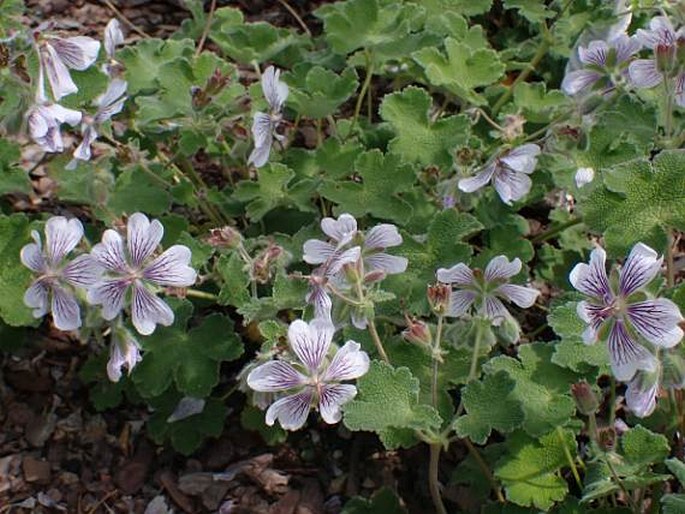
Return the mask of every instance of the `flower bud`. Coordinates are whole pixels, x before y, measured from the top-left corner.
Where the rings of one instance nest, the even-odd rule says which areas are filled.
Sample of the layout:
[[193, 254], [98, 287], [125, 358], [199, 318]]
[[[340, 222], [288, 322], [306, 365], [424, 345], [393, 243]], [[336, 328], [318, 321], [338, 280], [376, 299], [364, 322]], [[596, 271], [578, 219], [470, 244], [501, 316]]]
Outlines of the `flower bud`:
[[451, 291], [451, 287], [446, 284], [439, 283], [428, 286], [427, 293], [427, 298], [432, 310], [439, 315], [444, 315], [447, 311], [449, 307]]
[[595, 413], [599, 406], [599, 402], [589, 383], [583, 380], [572, 385], [571, 390], [574, 399], [579, 412], [585, 415], [590, 415]]
[[666, 44], [658, 44], [654, 50], [656, 55], [657, 70], [668, 75], [676, 68], [676, 48], [674, 45]]
[[429, 326], [423, 321], [406, 317], [407, 327], [402, 333], [402, 337], [410, 343], [415, 343], [420, 345], [429, 346], [432, 344], [432, 334]]
[[236, 248], [242, 242], [242, 236], [237, 230], [229, 226], [225, 226], [221, 228], [215, 228], [210, 230], [210, 235], [207, 239], [207, 242], [214, 247], [225, 248]]
[[374, 270], [364, 275], [364, 283], [373, 283], [382, 281], [387, 275], [384, 270]]

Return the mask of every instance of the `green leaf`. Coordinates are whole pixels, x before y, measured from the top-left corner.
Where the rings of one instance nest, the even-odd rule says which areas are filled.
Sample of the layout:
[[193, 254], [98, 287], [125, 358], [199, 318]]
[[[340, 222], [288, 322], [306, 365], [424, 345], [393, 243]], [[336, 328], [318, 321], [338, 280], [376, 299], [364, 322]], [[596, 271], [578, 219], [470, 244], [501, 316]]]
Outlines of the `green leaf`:
[[108, 377], [106, 371], [106, 366], [109, 359], [108, 351], [103, 351], [98, 355], [89, 357], [79, 371], [79, 378], [89, 384], [88, 395], [95, 408], [99, 412], [116, 407], [120, 404], [123, 399], [123, 394], [129, 379], [125, 375], [117, 382], [111, 382]]
[[390, 143], [389, 147], [392, 153], [399, 155], [408, 162], [415, 162], [425, 166], [436, 165], [446, 169], [452, 165], [453, 161], [452, 153], [458, 147], [466, 143], [469, 133], [469, 122], [465, 116], [459, 115], [441, 118], [433, 122], [429, 118], [432, 102], [430, 95], [423, 89], [411, 86], [399, 92], [392, 93], [385, 96], [380, 107], [380, 113], [383, 119], [391, 124], [396, 136]]
[[504, 0], [504, 6], [508, 9], [517, 9], [520, 15], [531, 21], [529, 22], [538, 23], [554, 15], [554, 11], [547, 8], [544, 3], [537, 0]]
[[455, 420], [453, 427], [460, 437], [469, 437], [475, 444], [484, 444], [493, 430], [505, 433], [509, 432], [520, 426], [524, 422], [525, 416], [520, 403], [514, 396], [515, 381], [504, 370], [488, 375], [481, 381], [471, 381], [463, 388], [462, 397], [466, 413]]
[[508, 499], [514, 503], [523, 506], [534, 506], [539, 509], [546, 511], [557, 501], [563, 500], [569, 490], [566, 480], [559, 475], [560, 468], [569, 464], [565, 451], [573, 458], [576, 452], [576, 444], [573, 432], [559, 429], [553, 431], [537, 440], [522, 436], [512, 437], [509, 442], [507, 455], [500, 462], [494, 470], [495, 476], [502, 481]]
[[266, 214], [277, 207], [294, 207], [306, 212], [313, 210], [310, 201], [310, 189], [308, 181], [301, 181], [297, 183], [291, 183], [296, 174], [291, 169], [281, 163], [269, 163], [268, 165], [259, 169], [257, 182], [245, 181], [240, 182], [233, 196], [237, 200], [248, 203], [246, 210], [248, 217], [253, 221], [259, 221]]
[[677, 478], [681, 485], [681, 486], [685, 485], [685, 463], [677, 458], [669, 458], [671, 459], [666, 459], [665, 463], [668, 468]]
[[374, 493], [370, 500], [359, 496], [350, 499], [345, 505], [341, 514], [406, 514], [407, 511], [401, 505], [396, 495], [388, 488], [384, 487]]
[[555, 347], [548, 343], [525, 344], [519, 348], [519, 360], [506, 356], [499, 356], [492, 359], [485, 365], [485, 372], [490, 374], [505, 370], [515, 382], [512, 395], [522, 406], [525, 418], [522, 427], [528, 434], [534, 437], [540, 436], [557, 427], [563, 427], [575, 413], [575, 403], [570, 394], [570, 387], [576, 380], [576, 375], [550, 362]]
[[36, 321], [33, 317], [30, 309], [23, 304], [24, 293], [32, 281], [32, 275], [29, 269], [22, 265], [20, 258], [21, 248], [32, 241], [30, 235], [30, 228], [28, 220], [23, 214], [15, 214], [11, 216], [0, 216], [0, 292], [0, 316], [9, 326], [20, 326], [35, 325]]
[[627, 463], [638, 468], [647, 469], [649, 465], [662, 462], [668, 455], [670, 451], [670, 446], [668, 440], [664, 435], [655, 433], [640, 425], [637, 426], [627, 431], [621, 438], [621, 445], [622, 453]]
[[[389, 364], [378, 361], [373, 361], [367, 374], [357, 381], [358, 394], [354, 400], [346, 404], [343, 408], [345, 425], [352, 430], [366, 430], [379, 432], [388, 428], [410, 428], [419, 430], [434, 429], [440, 426], [441, 419], [437, 412], [431, 406], [419, 403], [419, 382], [407, 368], [394, 368]], [[392, 405], [392, 409], [387, 409], [388, 405]]]
[[527, 122], [538, 123], [548, 123], [564, 108], [568, 106], [569, 102], [569, 98], [562, 92], [558, 90], [547, 91], [546, 84], [543, 82], [532, 83], [526, 82], [519, 82], [514, 88], [513, 97], [515, 106], [521, 111]]
[[132, 377], [141, 395], [145, 397], [159, 396], [174, 382], [178, 390], [186, 395], [201, 398], [208, 396], [219, 380], [219, 366], [221, 362], [234, 360], [242, 354], [243, 348], [238, 336], [233, 330], [233, 323], [229, 318], [218, 314], [212, 314], [203, 319], [200, 325], [188, 330], [187, 323], [192, 311], [192, 304], [186, 301], [179, 303], [175, 313], [176, 317], [174, 324], [169, 327], [158, 327], [153, 334], [141, 341], [146, 356], [134, 370]]
[[302, 49], [309, 41], [307, 37], [296, 34], [293, 29], [280, 28], [265, 22], [245, 23], [242, 12], [238, 8], [228, 7], [223, 7], [216, 10], [212, 29], [209, 35], [210, 39], [219, 47], [222, 52], [233, 60], [243, 64], [258, 63], [273, 61], [279, 64], [298, 61]]
[[642, 242], [656, 249], [665, 248], [667, 241], [667, 234], [670, 229], [685, 230], [685, 183], [682, 179], [682, 171], [685, 167], [685, 150], [674, 150], [660, 152], [652, 161], [645, 159], [636, 160], [615, 167], [607, 171], [604, 179], [606, 187], [595, 191], [587, 201], [584, 219], [590, 228], [604, 232], [607, 250], [613, 255], [624, 255], [631, 246], [638, 242]]
[[486, 99], [476, 92], [475, 88], [489, 85], [497, 81], [504, 72], [505, 68], [496, 51], [486, 48], [479, 48], [474, 50], [464, 43], [460, 42], [453, 38], [447, 38], [444, 43], [446, 51], [446, 56], [435, 48], [424, 48], [413, 54], [413, 58], [423, 67], [427, 78], [432, 85], [443, 86], [449, 91], [467, 102], [477, 105], [482, 105], [487, 103]]
[[32, 190], [31, 184], [27, 174], [24, 170], [17, 165], [21, 156], [20, 148], [17, 144], [7, 139], [0, 139], [0, 195], [11, 193], [18, 193], [29, 194]]
[[352, 96], [357, 89], [358, 83], [357, 74], [353, 67], [348, 67], [339, 75], [332, 71], [319, 66], [312, 66], [307, 63], [300, 63], [294, 67], [292, 72], [283, 77], [291, 86], [291, 91], [287, 102], [300, 114], [307, 117], [317, 119], [324, 118], [335, 113], [339, 106]]
[[184, 455], [189, 455], [200, 447], [204, 440], [209, 437], [219, 437], [224, 429], [224, 421], [228, 413], [227, 408], [222, 400], [215, 398], [207, 399], [203, 412], [169, 424], [167, 420], [174, 410], [181, 397], [174, 391], [170, 391], [163, 396], [150, 401], [155, 411], [149, 420], [147, 426], [148, 432], [152, 439], [159, 444], [168, 438], [175, 449]]
[[202, 268], [207, 262], [214, 252], [214, 248], [210, 245], [197, 238], [192, 237], [191, 235], [184, 231], [177, 240], [176, 244], [186, 245], [191, 251], [191, 259], [190, 266], [197, 270]]
[[216, 271], [221, 278], [222, 283], [218, 301], [220, 305], [232, 305], [238, 308], [242, 307], [250, 301], [250, 296], [248, 290], [250, 279], [245, 263], [236, 252], [229, 255], [222, 255], [216, 263]]
[[116, 215], [129, 214], [139, 211], [143, 211], [150, 215], [160, 215], [166, 212], [171, 202], [171, 198], [165, 186], [138, 167], [132, 167], [117, 177], [108, 205], [109, 209]]
[[428, 17], [435, 18], [443, 17], [455, 13], [459, 13], [466, 16], [472, 16], [487, 13], [490, 9], [492, 4], [492, 0], [422, 0], [416, 3], [425, 9]]
[[193, 42], [189, 39], [177, 41], [173, 40], [149, 39], [139, 40], [135, 45], [127, 45], [118, 52], [117, 57], [126, 67], [126, 78], [128, 85], [128, 93], [134, 95], [143, 92], [153, 92], [157, 87], [157, 79], [161, 66], [180, 57], [192, 57], [194, 50]]
[[285, 442], [287, 438], [287, 432], [278, 425], [268, 426], [265, 423], [265, 412], [247, 404], [241, 413], [241, 423], [244, 429], [252, 431], [258, 432], [266, 444], [270, 446], [274, 446]]
[[548, 317], [548, 322], [553, 329], [563, 340], [555, 345], [555, 352], [551, 359], [554, 364], [584, 375], [596, 375], [609, 372], [609, 357], [606, 343], [600, 342], [590, 345], [585, 344], [582, 339], [582, 334], [587, 325], [577, 315], [577, 302], [567, 302], [567, 303], [555, 306]]
[[384, 0], [347, 0], [324, 5], [313, 13], [324, 22], [324, 35], [333, 50], [340, 54], [347, 54], [359, 48], [366, 48], [372, 50], [383, 50], [385, 46], [402, 44], [412, 30], [413, 18], [416, 14], [415, 6]]
[[[76, 170], [68, 170], [64, 167], [72, 157], [64, 155], [52, 160], [47, 165], [49, 177], [54, 180], [56, 187], [56, 193], [62, 201], [99, 207], [107, 204], [115, 181], [110, 169], [110, 163], [104, 159], [99, 160], [97, 166], [92, 162], [79, 162]], [[96, 214], [99, 219], [103, 219], [103, 213], [97, 207]]]
[[355, 161], [354, 168], [361, 180], [337, 181], [326, 181], [319, 189], [321, 195], [330, 200], [339, 204], [335, 210], [336, 214], [347, 212], [358, 218], [370, 213], [378, 218], [391, 220], [399, 224], [406, 224], [412, 214], [412, 206], [402, 198], [402, 193], [412, 189], [416, 180], [415, 174], [411, 166], [402, 163], [397, 155], [391, 154], [384, 155], [379, 150], [375, 149], [361, 154]]
[[682, 514], [685, 510], [685, 494], [668, 494], [663, 496], [660, 500], [662, 507], [662, 514]]

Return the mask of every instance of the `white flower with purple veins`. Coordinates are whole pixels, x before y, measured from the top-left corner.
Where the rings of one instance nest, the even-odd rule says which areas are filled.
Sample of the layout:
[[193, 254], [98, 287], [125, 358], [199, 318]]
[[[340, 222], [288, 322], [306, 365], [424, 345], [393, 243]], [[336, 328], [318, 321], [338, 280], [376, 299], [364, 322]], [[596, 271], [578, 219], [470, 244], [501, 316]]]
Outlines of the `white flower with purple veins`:
[[583, 334], [584, 343], [590, 344], [607, 337], [612, 370], [618, 380], [629, 381], [638, 370], [654, 371], [657, 365], [655, 357], [639, 342], [640, 337], [657, 346], [668, 348], [675, 346], [683, 337], [683, 332], [678, 325], [683, 319], [677, 306], [671, 300], [660, 298], [648, 300], [644, 289], [655, 277], [660, 270], [663, 258], [657, 258], [656, 251], [639, 242], [633, 248], [618, 275], [617, 285], [612, 286], [606, 271], [606, 252], [601, 248], [596, 248], [592, 251], [589, 264], [581, 263], [576, 265], [570, 274], [569, 280], [576, 289], [590, 298], [579, 303], [577, 309], [579, 317], [588, 324]]
[[76, 125], [82, 120], [82, 116], [81, 112], [65, 108], [58, 104], [36, 104], [27, 112], [27, 120], [28, 130], [31, 137], [43, 150], [47, 152], [58, 153], [64, 151], [64, 145], [60, 129], [61, 123], [66, 123], [72, 126]]
[[153, 292], [154, 286], [188, 287], [195, 283], [196, 271], [189, 266], [191, 255], [189, 248], [183, 245], [174, 245], [157, 257], [152, 256], [163, 238], [164, 228], [158, 220], [149, 221], [143, 213], [135, 213], [128, 219], [126, 243], [117, 231], [110, 229], [104, 232], [101, 243], [94, 246], [91, 253], [94, 259], [107, 270], [108, 274], [88, 291], [88, 301], [92, 304], [102, 305], [102, 317], [107, 320], [113, 320], [123, 309], [128, 291], [131, 290], [131, 306], [132, 322], [137, 331], [143, 335], [149, 335], [155, 330], [157, 323], [167, 327], [174, 322], [174, 314], [170, 307]]
[[278, 393], [283, 395], [266, 410], [266, 422], [270, 427], [277, 419], [283, 428], [289, 430], [297, 430], [305, 424], [311, 407], [316, 406], [325, 422], [331, 425], [341, 420], [341, 406], [355, 397], [357, 391], [356, 386], [342, 382], [359, 378], [367, 372], [369, 367], [369, 357], [355, 341], [348, 341], [329, 359], [329, 351], [334, 331], [333, 325], [324, 320], [316, 319], [309, 323], [297, 320], [290, 325], [288, 332], [289, 345], [299, 362], [290, 363], [282, 360], [274, 360], [261, 365], [251, 371], [247, 378], [247, 385], [257, 392]]
[[117, 46], [123, 44], [124, 40], [123, 33], [121, 29], [121, 25], [117, 19], [113, 18], [108, 23], [105, 28], [104, 37], [104, 46], [106, 55], [110, 59], [114, 59]]
[[470, 193], [480, 189], [492, 181], [496, 190], [503, 202], [509, 205], [525, 196], [530, 190], [532, 182], [529, 176], [534, 170], [537, 164], [537, 157], [540, 152], [540, 147], [535, 144], [526, 144], [511, 150], [505, 154], [492, 160], [474, 177], [460, 179], [458, 183], [459, 190]]
[[78, 219], [68, 220], [60, 215], [49, 219], [45, 226], [46, 247], [42, 248], [40, 235], [35, 231], [31, 231], [34, 242], [23, 247], [20, 254], [21, 262], [38, 275], [24, 295], [24, 303], [33, 310], [34, 317], [39, 318], [52, 311], [55, 326], [61, 330], [73, 330], [81, 326], [80, 309], [71, 287], [81, 287], [86, 288], [93, 285], [98, 279], [101, 270], [89, 255], [81, 255], [70, 261], [65, 260], [67, 256], [79, 243], [83, 235], [83, 226]]
[[45, 69], [52, 91], [54, 100], [58, 101], [63, 97], [78, 91], [76, 84], [72, 80], [69, 69], [83, 71], [90, 67], [96, 60], [100, 49], [100, 43], [90, 37], [80, 36], [65, 38], [51, 36], [45, 38], [41, 44], [40, 51], [40, 65]]
[[107, 366], [107, 374], [109, 379], [113, 382], [117, 382], [121, 379], [122, 373], [122, 368], [126, 367], [129, 375], [138, 362], [142, 360], [140, 353], [140, 345], [131, 332], [122, 326], [117, 326], [112, 329], [111, 339], [110, 356]]
[[625, 394], [626, 404], [628, 408], [637, 416], [643, 418], [648, 416], [656, 409], [656, 402], [660, 387], [660, 373], [658, 369], [654, 371], [638, 371], [628, 384]]
[[578, 56], [583, 68], [567, 73], [562, 82], [561, 89], [568, 95], [572, 96], [589, 91], [596, 87], [600, 87], [602, 92], [606, 93], [614, 89], [617, 80], [625, 73], [625, 69], [630, 58], [640, 50], [641, 43], [635, 36], [630, 37], [625, 34], [621, 34], [607, 42], [600, 40], [592, 41], [587, 47], [579, 46], [578, 51]]
[[500, 326], [504, 320], [512, 317], [500, 299], [510, 301], [522, 308], [529, 308], [534, 304], [540, 292], [533, 288], [509, 283], [509, 279], [518, 274], [522, 268], [521, 260], [517, 258], [510, 262], [503, 254], [492, 259], [486, 267], [485, 271], [473, 270], [463, 263], [459, 263], [450, 268], [438, 268], [436, 275], [439, 282], [456, 286], [456, 290], [451, 291], [449, 304], [446, 315], [453, 317], [462, 317], [470, 311], [475, 311], [477, 315], [490, 320], [493, 325]]
[[632, 62], [629, 68], [630, 78], [634, 85], [640, 88], [652, 88], [671, 78], [675, 78], [674, 89], [675, 99], [678, 105], [685, 107], [685, 63], [682, 62], [685, 45], [685, 27], [675, 30], [670, 20], [664, 16], [659, 16], [650, 20], [650, 30], [638, 29], [637, 37], [643, 46], [650, 48], [653, 52], [652, 59], [639, 59]]
[[81, 128], [83, 139], [72, 155], [76, 159], [86, 161], [90, 160], [91, 156], [91, 146], [98, 137], [98, 131], [99, 126], [121, 111], [126, 100], [126, 96], [127, 82], [120, 79], [113, 79], [109, 84], [105, 93], [96, 99], [97, 110], [94, 116], [85, 118]]
[[264, 96], [269, 106], [269, 113], [259, 112], [255, 113], [253, 121], [252, 132], [255, 146], [248, 159], [248, 164], [253, 164], [258, 168], [264, 166], [268, 160], [274, 137], [280, 142], [285, 138], [275, 131], [282, 119], [282, 109], [289, 92], [287, 84], [280, 80], [280, 70], [276, 70], [273, 66], [269, 66], [262, 75], [261, 84]]

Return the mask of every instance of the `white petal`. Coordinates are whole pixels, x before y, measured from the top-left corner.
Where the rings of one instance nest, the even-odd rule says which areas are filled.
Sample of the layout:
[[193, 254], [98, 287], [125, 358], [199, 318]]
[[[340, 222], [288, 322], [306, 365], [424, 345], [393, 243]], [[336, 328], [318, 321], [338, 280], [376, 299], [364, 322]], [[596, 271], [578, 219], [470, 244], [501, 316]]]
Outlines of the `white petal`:
[[53, 38], [46, 44], [53, 47], [62, 61], [67, 67], [81, 71], [85, 70], [93, 64], [97, 58], [100, 47], [100, 43], [92, 38], [84, 36], [78, 36], [67, 38]]
[[402, 244], [403, 240], [396, 226], [391, 224], [380, 224], [373, 227], [367, 234], [364, 240], [364, 247], [370, 249], [377, 249], [381, 250], [392, 247], [398, 246]]
[[518, 173], [532, 174], [537, 164], [537, 157], [541, 151], [539, 146], [535, 144], [526, 144], [513, 149], [504, 156], [499, 159], [499, 161]]
[[78, 256], [67, 264], [62, 270], [62, 276], [67, 283], [77, 287], [89, 287], [95, 284], [99, 279], [103, 271], [101, 267], [91, 255], [87, 254], [83, 254]]
[[107, 56], [111, 59], [113, 58], [116, 50], [116, 47], [124, 42], [124, 38], [119, 21], [115, 18], [112, 18], [107, 24], [105, 28], [104, 39], [104, 45]]
[[255, 368], [250, 372], [247, 378], [247, 383], [250, 388], [256, 391], [263, 392], [276, 392], [290, 389], [304, 385], [307, 381], [307, 377], [298, 371], [289, 364], [283, 361], [270, 361]]
[[680, 342], [684, 334], [679, 325], [683, 318], [677, 305], [668, 299], [659, 298], [630, 304], [627, 308], [627, 315], [633, 327], [646, 339], [655, 345], [667, 348], [671, 348]]
[[43, 280], [37, 280], [31, 284], [31, 285], [26, 291], [23, 298], [24, 304], [33, 310], [33, 314], [34, 318], [39, 318], [44, 316], [48, 311], [48, 293], [49, 291], [47, 283]]
[[118, 279], [112, 279], [108, 280], [104, 280], [96, 284], [87, 291], [87, 302], [93, 305], [102, 305], [102, 317], [106, 320], [112, 320], [120, 313], [123, 308], [125, 299], [125, 295], [130, 285], [129, 281]]
[[343, 347], [338, 350], [325, 372], [323, 376], [323, 381], [328, 382], [339, 382], [358, 378], [366, 374], [369, 368], [369, 358], [365, 351], [361, 351], [361, 345], [353, 341], [347, 341]]
[[276, 401], [267, 410], [265, 420], [266, 424], [271, 426], [278, 420], [283, 429], [294, 431], [301, 428], [306, 422], [310, 410], [313, 394], [309, 387], [297, 394], [287, 396]]
[[653, 49], [659, 45], [671, 46], [676, 42], [676, 33], [672, 24], [669, 18], [665, 16], [655, 16], [650, 22], [650, 30], [638, 29], [636, 35], [640, 42], [647, 47]]
[[657, 374], [653, 373], [638, 372], [628, 384], [625, 395], [626, 403], [627, 407], [637, 416], [643, 418], [648, 416], [656, 409], [656, 401], [659, 390], [659, 383]]
[[479, 313], [491, 321], [493, 325], [498, 326], [510, 315], [503, 303], [496, 297], [489, 295], [485, 297], [485, 305], [481, 309]]
[[580, 188], [588, 184], [593, 181], [595, 176], [595, 172], [593, 168], [589, 167], [582, 167], [577, 169], [575, 176], [575, 182], [577, 187]]
[[143, 273], [144, 278], [158, 285], [178, 287], [190, 287], [195, 283], [197, 276], [196, 272], [189, 264], [191, 260], [191, 252], [189, 248], [183, 245], [173, 245], [144, 268]]
[[327, 263], [327, 275], [335, 275], [341, 270], [344, 265], [357, 263], [361, 255], [361, 248], [357, 246], [340, 253], [336, 253], [332, 259]]
[[606, 67], [608, 55], [610, 49], [608, 45], [605, 41], [598, 40], [590, 42], [587, 48], [580, 46], [578, 49], [579, 60], [584, 64], [592, 64], [601, 67]]
[[591, 253], [589, 264], [583, 263], [579, 263], [574, 267], [569, 276], [569, 280], [575, 289], [586, 295], [608, 302], [614, 296], [610, 288], [606, 271], [606, 252], [600, 247], [596, 247]]
[[126, 259], [123, 240], [119, 233], [111, 229], [107, 229], [103, 234], [101, 242], [95, 245], [91, 250], [91, 254], [98, 263], [109, 270], [123, 273], [127, 271], [128, 265]]
[[395, 274], [402, 273], [407, 269], [408, 263], [408, 259], [400, 256], [394, 256], [384, 253], [377, 253], [368, 256], [363, 260], [367, 268], [367, 271], [376, 270], [385, 272], [387, 274]]
[[331, 343], [334, 331], [334, 327], [329, 323], [323, 320], [315, 320], [308, 324], [301, 320], [297, 320], [290, 324], [288, 332], [288, 338], [290, 346], [299, 359], [308, 369], [312, 373], [316, 373], [321, 365]]
[[50, 84], [54, 99], [58, 101], [63, 97], [78, 91], [78, 89], [71, 77], [68, 69], [55, 50], [51, 45], [46, 44], [41, 53], [43, 64], [45, 70]]
[[81, 326], [81, 319], [79, 306], [71, 292], [54, 284], [51, 291], [52, 295], [51, 309], [55, 326], [60, 330], [65, 331], [71, 331]]
[[484, 272], [484, 279], [488, 282], [506, 280], [518, 274], [522, 268], [522, 264], [519, 258], [516, 258], [511, 261], [504, 255], [499, 255], [490, 260]]
[[170, 326], [174, 320], [174, 314], [170, 307], [163, 301], [148, 290], [143, 284], [138, 281], [134, 285], [133, 290], [131, 310], [132, 318], [132, 322], [137, 331], [143, 335], [149, 335], [154, 332], [157, 324], [165, 326]]
[[203, 412], [206, 404], [206, 400], [202, 398], [197, 398], [186, 396], [179, 401], [171, 415], [166, 420], [167, 423], [173, 423], [194, 416]]
[[303, 260], [309, 264], [321, 264], [329, 260], [334, 255], [336, 248], [331, 244], [320, 240], [310, 239], [303, 244]]
[[47, 222], [45, 226], [46, 244], [46, 253], [51, 264], [55, 265], [59, 263], [65, 258], [67, 254], [73, 250], [80, 241], [83, 235], [83, 227], [80, 221], [75, 218], [68, 220], [64, 217], [60, 216], [53, 216]]
[[333, 424], [337, 423], [341, 420], [342, 416], [340, 407], [354, 398], [358, 392], [354, 385], [346, 384], [335, 384], [331, 385], [327, 384], [321, 388], [319, 403], [319, 411], [323, 420], [329, 424]]
[[473, 272], [465, 263], [459, 263], [448, 269], [444, 268], [438, 269], [436, 275], [438, 281], [447, 284], [451, 284], [459, 286], [468, 286], [474, 284], [474, 277]]
[[328, 217], [323, 218], [321, 222], [321, 227], [324, 233], [336, 242], [340, 246], [344, 245], [352, 240], [358, 231], [356, 219], [351, 215], [347, 213], [343, 213], [336, 219]]
[[263, 167], [268, 161], [270, 153], [271, 147], [271, 140], [270, 138], [268, 144], [264, 144], [263, 146], [256, 146], [251, 153], [248, 159], [248, 165], [252, 164], [257, 168]]
[[569, 72], [565, 75], [560, 88], [569, 96], [573, 96], [591, 87], [595, 83], [602, 78], [602, 75], [596, 71], [590, 70], [582, 69]]
[[145, 214], [139, 213], [135, 213], [128, 218], [127, 227], [127, 244], [131, 262], [134, 267], [139, 267], [155, 250], [159, 245], [163, 237], [164, 229], [161, 223], [157, 219], [150, 222]]
[[42, 250], [39, 243], [30, 243], [21, 248], [20, 255], [20, 259], [23, 265], [35, 272], [40, 273], [44, 272], [46, 268], [46, 264], [43, 257]]
[[255, 112], [253, 119], [252, 131], [255, 147], [258, 148], [266, 146], [271, 147], [274, 128], [271, 116], [262, 112]]
[[625, 34], [620, 34], [619, 36], [612, 40], [611, 44], [616, 48], [617, 55], [616, 59], [619, 64], [626, 61], [640, 50], [642, 45], [638, 38], [634, 36], [629, 37]]
[[451, 292], [448, 306], [446, 316], [453, 317], [461, 317], [471, 308], [478, 295], [475, 291], [467, 290], [458, 290]]
[[280, 112], [288, 96], [289, 91], [287, 85], [280, 80], [280, 70], [276, 70], [273, 66], [269, 66], [262, 75], [261, 84], [264, 95], [272, 111], [276, 112]]
[[637, 88], [651, 88], [661, 83], [663, 79], [663, 75], [657, 69], [656, 61], [652, 59], [639, 59], [630, 63], [629, 68], [629, 75], [632, 82]]
[[58, 104], [52, 104], [44, 108], [52, 115], [52, 117], [56, 120], [61, 123], [66, 123], [72, 126], [75, 126], [82, 121], [82, 112], [75, 110], [66, 108]]
[[663, 261], [663, 257], [659, 258], [657, 253], [653, 249], [642, 243], [639, 243], [634, 246], [619, 273], [619, 288], [620, 294], [626, 297], [648, 285], [655, 277], [659, 273]]
[[109, 84], [105, 92], [96, 101], [98, 107], [98, 113], [96, 116], [97, 121], [101, 122], [120, 112], [123, 107], [122, 97], [126, 94], [127, 82], [121, 79], [113, 79]]
[[513, 171], [505, 167], [500, 167], [494, 175], [493, 183], [495, 188], [503, 202], [509, 205], [521, 199], [527, 195], [531, 188], [532, 182], [529, 176], [523, 173]]
[[93, 142], [97, 139], [98, 135], [95, 129], [92, 125], [87, 125], [83, 133], [83, 138], [81, 143], [77, 147], [73, 153], [74, 158], [82, 161], [86, 161], [90, 160], [92, 155], [91, 150], [91, 146]]
[[481, 172], [472, 177], [460, 179], [458, 183], [458, 187], [461, 191], [469, 193], [474, 192], [479, 189], [480, 189], [489, 183], [496, 169], [495, 162], [488, 164]]
[[505, 284], [498, 287], [495, 291], [504, 297], [522, 308], [530, 308], [535, 302], [540, 293], [538, 290], [531, 288], [513, 284]]
[[652, 371], [656, 369], [656, 360], [654, 356], [641, 345], [632, 339], [621, 320], [616, 320], [610, 332], [608, 343], [612, 369], [616, 378], [621, 381], [628, 381], [633, 377], [638, 370]]

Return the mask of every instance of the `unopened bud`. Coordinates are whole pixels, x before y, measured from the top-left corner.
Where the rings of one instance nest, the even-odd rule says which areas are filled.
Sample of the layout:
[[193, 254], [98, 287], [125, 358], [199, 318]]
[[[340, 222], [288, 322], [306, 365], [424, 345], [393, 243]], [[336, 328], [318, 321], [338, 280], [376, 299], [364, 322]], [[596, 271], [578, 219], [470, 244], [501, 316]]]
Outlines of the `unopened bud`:
[[444, 315], [449, 307], [451, 293], [451, 289], [450, 285], [438, 283], [433, 285], [428, 286], [427, 293], [427, 297], [432, 310], [439, 315]]
[[258, 283], [266, 283], [270, 280], [274, 266], [279, 258], [284, 252], [283, 248], [276, 244], [270, 243], [254, 260], [252, 266], [252, 276]]
[[417, 319], [406, 317], [407, 327], [402, 333], [402, 337], [409, 342], [421, 345], [430, 346], [432, 343], [432, 336], [430, 328], [426, 323]]
[[571, 391], [579, 412], [585, 415], [590, 415], [595, 413], [599, 406], [599, 402], [589, 383], [583, 380], [571, 386]]
[[242, 242], [242, 236], [237, 230], [229, 226], [225, 226], [221, 228], [215, 228], [210, 230], [210, 235], [207, 239], [207, 242], [214, 247], [225, 248], [236, 248]]
[[364, 283], [373, 283], [382, 281], [386, 277], [386, 273], [382, 270], [375, 270], [368, 273], [364, 276]]
[[654, 50], [656, 55], [657, 70], [668, 75], [676, 68], [676, 46], [669, 44], [658, 44]]

